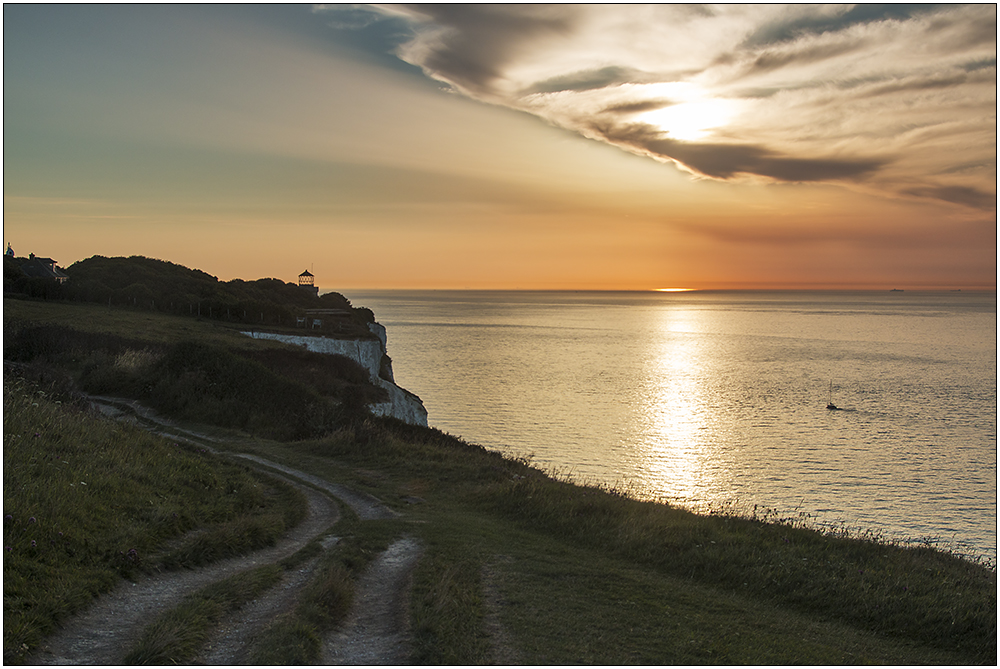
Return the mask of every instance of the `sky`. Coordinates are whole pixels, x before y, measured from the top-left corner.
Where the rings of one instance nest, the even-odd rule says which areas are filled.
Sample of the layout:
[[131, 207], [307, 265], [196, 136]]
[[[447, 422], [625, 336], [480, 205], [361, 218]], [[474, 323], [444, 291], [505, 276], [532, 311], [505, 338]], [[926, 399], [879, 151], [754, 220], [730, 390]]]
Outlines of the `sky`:
[[641, 290], [669, 288], [996, 289], [996, 5], [409, 5], [4, 5], [4, 239], [17, 254], [53, 257], [64, 267], [93, 255], [154, 257], [203, 270], [221, 279], [274, 277], [291, 281], [308, 268], [322, 291], [387, 288]]

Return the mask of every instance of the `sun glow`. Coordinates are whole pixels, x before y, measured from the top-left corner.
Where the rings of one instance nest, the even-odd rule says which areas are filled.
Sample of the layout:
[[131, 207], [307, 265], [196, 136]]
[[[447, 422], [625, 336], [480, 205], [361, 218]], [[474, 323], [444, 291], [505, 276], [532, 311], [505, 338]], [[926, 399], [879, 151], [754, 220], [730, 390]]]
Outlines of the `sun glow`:
[[688, 292], [696, 289], [688, 288], [672, 287], [670, 288], [657, 288], [655, 292]]
[[647, 87], [654, 96], [668, 99], [671, 102], [658, 109], [640, 114], [636, 117], [637, 121], [657, 127], [671, 138], [686, 141], [698, 141], [710, 135], [712, 131], [729, 123], [739, 110], [739, 104], [734, 100], [710, 97], [705, 90], [691, 84], [675, 82], [664, 84], [658, 84]]

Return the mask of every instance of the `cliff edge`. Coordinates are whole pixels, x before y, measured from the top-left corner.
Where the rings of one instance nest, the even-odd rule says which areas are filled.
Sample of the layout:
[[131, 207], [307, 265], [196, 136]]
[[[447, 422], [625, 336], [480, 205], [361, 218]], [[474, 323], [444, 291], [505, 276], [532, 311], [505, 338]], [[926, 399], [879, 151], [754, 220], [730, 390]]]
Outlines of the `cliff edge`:
[[418, 396], [396, 385], [392, 377], [391, 362], [387, 355], [387, 334], [383, 325], [369, 322], [368, 328], [378, 339], [342, 339], [323, 336], [293, 335], [251, 331], [242, 331], [245, 335], [258, 339], [268, 339], [303, 347], [312, 352], [344, 356], [358, 363], [368, 371], [372, 383], [387, 390], [390, 400], [386, 402], [368, 405], [374, 415], [396, 418], [410, 424], [428, 427], [427, 411]]

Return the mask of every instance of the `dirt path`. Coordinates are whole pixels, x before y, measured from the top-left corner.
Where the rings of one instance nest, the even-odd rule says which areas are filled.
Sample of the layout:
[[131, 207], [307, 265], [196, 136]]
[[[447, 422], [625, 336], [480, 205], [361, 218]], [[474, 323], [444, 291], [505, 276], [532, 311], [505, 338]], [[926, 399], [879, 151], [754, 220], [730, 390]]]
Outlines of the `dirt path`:
[[421, 547], [413, 538], [403, 538], [395, 542], [371, 564], [358, 584], [354, 602], [347, 621], [341, 629], [329, 634], [325, 640], [322, 663], [328, 665], [398, 665], [406, 663], [410, 655], [408, 607], [411, 574], [421, 554]]
[[[340, 513], [334, 497], [348, 505], [363, 520], [391, 518], [399, 515], [373, 497], [250, 454], [229, 454], [245, 459], [296, 486], [308, 499], [307, 519], [287, 533], [275, 546], [198, 569], [143, 577], [132, 583], [127, 582], [95, 601], [89, 609], [69, 620], [26, 659], [27, 664], [117, 664], [139, 640], [143, 630], [159, 613], [179, 604], [184, 596], [241, 571], [272, 563], [292, 554], [337, 523]], [[372, 562], [358, 586], [359, 590], [343, 631], [328, 635], [324, 645], [324, 654], [340, 664], [401, 664], [408, 658], [407, 609], [410, 575], [420, 555], [419, 545], [410, 538], [399, 540]], [[283, 578], [281, 583], [222, 622], [198, 659], [207, 664], [237, 664], [245, 660], [246, 648], [256, 634], [277, 615], [292, 608], [311, 575], [317, 561], [313, 560]], [[100, 411], [114, 418], [128, 420], [170, 438], [204, 444], [212, 439], [194, 432], [183, 430], [133, 401], [92, 397]]]
[[483, 565], [481, 572], [483, 587], [483, 601], [485, 610], [484, 627], [491, 640], [491, 656], [489, 664], [506, 666], [523, 664], [521, 655], [514, 644], [511, 636], [503, 624], [500, 618], [501, 611], [506, 604], [500, 586], [500, 566], [513, 563], [513, 559], [508, 556], [497, 556], [492, 563]]
[[286, 534], [275, 546], [201, 568], [142, 577], [134, 582], [126, 582], [100, 598], [86, 611], [74, 617], [27, 658], [27, 664], [119, 664], [124, 655], [139, 641], [142, 631], [160, 612], [178, 605], [185, 595], [242, 571], [278, 561], [293, 554], [316, 536], [334, 525], [339, 518], [339, 509], [336, 503], [326, 495], [299, 484], [308, 501], [308, 513], [305, 520]]
[[268, 460], [251, 454], [231, 454], [237, 457], [249, 460], [258, 464], [292, 476], [319, 488], [347, 504], [358, 516], [362, 520], [388, 519], [398, 517], [398, 513], [387, 507], [375, 497], [364, 493], [352, 490], [346, 487]]
[[318, 558], [314, 558], [291, 574], [287, 574], [281, 583], [263, 596], [230, 615], [220, 623], [213, 637], [195, 660], [193, 664], [218, 665], [244, 665], [248, 663], [249, 645], [257, 635], [280, 615], [293, 609], [300, 595], [310, 579], [318, 562]]

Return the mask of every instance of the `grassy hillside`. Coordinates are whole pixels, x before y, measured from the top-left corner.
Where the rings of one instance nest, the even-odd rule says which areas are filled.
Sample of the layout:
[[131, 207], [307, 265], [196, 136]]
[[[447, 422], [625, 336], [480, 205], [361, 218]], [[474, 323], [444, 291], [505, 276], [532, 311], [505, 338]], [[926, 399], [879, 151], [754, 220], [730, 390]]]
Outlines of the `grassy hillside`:
[[4, 662], [16, 662], [40, 641], [65, 616], [85, 607], [95, 596], [138, 571], [195, 566], [272, 543], [301, 518], [306, 506], [298, 493], [283, 483], [267, 478], [205, 452], [147, 434], [137, 428], [94, 417], [56, 388], [23, 380], [15, 372], [4, 372]]
[[[416, 662], [431, 664], [527, 663], [668, 664], [890, 664], [993, 664], [996, 659], [996, 569], [931, 549], [821, 533], [793, 519], [699, 515], [665, 505], [639, 502], [616, 492], [555, 480], [522, 461], [508, 459], [440, 432], [358, 414], [333, 416], [316, 430], [315, 414], [276, 411], [243, 421], [239, 405], [254, 401], [253, 387], [266, 397], [299, 392], [299, 404], [329, 400], [326, 373], [288, 375], [272, 371], [293, 363], [268, 361], [269, 352], [289, 349], [235, 336], [212, 323], [159, 315], [140, 324], [132, 310], [5, 301], [5, 330], [32, 372], [68, 386], [101, 382], [101, 392], [143, 394], [144, 401], [157, 402], [160, 376], [172, 391], [160, 405], [180, 419], [213, 422], [228, 439], [224, 448], [255, 454], [376, 495], [404, 515], [385, 531], [416, 536], [426, 548], [415, 578], [410, 607]], [[15, 484], [29, 471], [62, 471], [37, 460], [32, 445], [50, 430], [30, 427], [41, 420], [33, 412], [44, 408], [57, 422], [65, 408], [32, 401], [30, 391], [11, 398], [25, 418], [5, 406], [5, 508], [18, 508], [17, 540], [22, 551], [40, 513], [30, 509], [28, 490]], [[198, 512], [164, 505], [156, 514], [127, 505], [122, 509], [141, 537], [102, 542], [111, 557], [143, 539], [155, 544], [159, 526], [142, 522]], [[63, 434], [50, 445], [56, 455], [71, 442], [79, 452], [107, 453], [106, 462], [131, 457], [115, 445], [114, 426], [107, 435], [85, 440]], [[147, 462], [148, 470], [130, 469], [124, 479], [154, 479], [178, 457], [167, 443]], [[72, 334], [34, 350], [34, 341], [46, 341], [34, 327], [62, 319]], [[307, 661], [295, 636], [270, 647], [268, 657]], [[27, 552], [11, 566], [11, 582], [30, 581], [37, 557]], [[217, 402], [217, 412], [183, 405], [185, 382], [206, 402]], [[32, 487], [41, 498], [59, 499], [60, 482], [47, 478]], [[9, 433], [29, 443], [7, 455]], [[110, 500], [88, 510], [98, 518], [113, 510]], [[298, 624], [309, 637], [312, 623], [305, 619]], [[497, 634], [504, 638], [504, 653], [497, 655]], [[86, 481], [90, 473], [74, 472], [71, 478]], [[183, 337], [171, 339], [173, 328], [183, 328]], [[126, 339], [111, 341], [116, 332], [129, 332]], [[5, 598], [5, 645], [9, 641]], [[53, 553], [56, 564], [68, 557]]]

